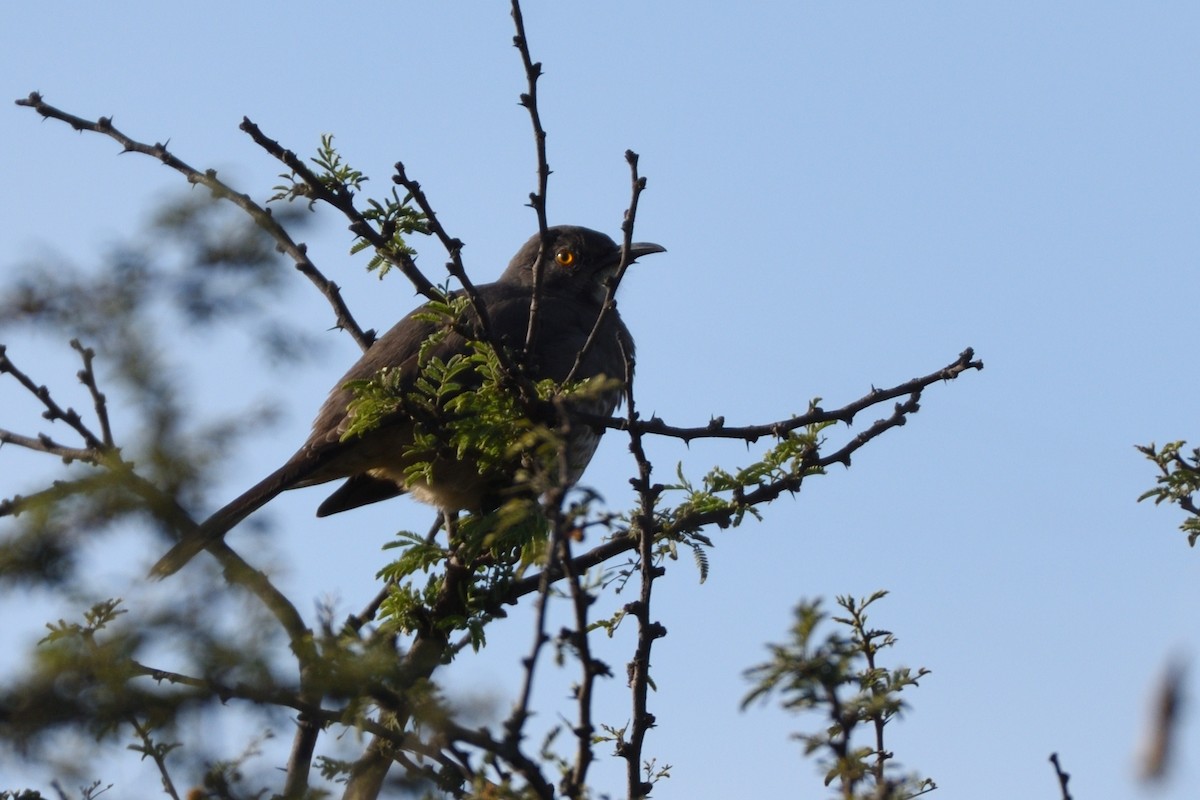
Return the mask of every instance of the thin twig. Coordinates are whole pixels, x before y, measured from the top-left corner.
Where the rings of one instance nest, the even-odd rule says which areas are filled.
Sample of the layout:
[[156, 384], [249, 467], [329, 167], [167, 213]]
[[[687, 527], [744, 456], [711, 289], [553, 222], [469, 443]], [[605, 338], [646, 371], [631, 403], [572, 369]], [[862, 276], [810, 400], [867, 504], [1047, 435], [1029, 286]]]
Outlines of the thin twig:
[[159, 772], [163, 789], [173, 800], [179, 800], [179, 796], [166, 765], [165, 759], [167, 752], [156, 746], [151, 735], [151, 728], [141, 723], [135, 717], [129, 720], [135, 732], [141, 740], [143, 757], [150, 757], [154, 762]]
[[107, 411], [106, 396], [98, 389], [93, 368], [93, 364], [95, 353], [93, 349], [84, 347], [78, 339], [72, 339], [70, 343], [71, 347], [80, 353], [84, 367], [77, 375], [79, 379], [88, 389], [93, 399], [93, 403], [101, 429], [101, 436], [105, 447], [110, 448], [115, 446], [113, 436]]
[[95, 465], [100, 463], [100, 456], [95, 450], [84, 448], [73, 448], [60, 444], [47, 435], [39, 434], [35, 437], [27, 436], [4, 429], [0, 429], [0, 445], [11, 444], [60, 457], [66, 462], [78, 461]]
[[1057, 753], [1052, 753], [1049, 758], [1054, 767], [1059, 782], [1061, 793], [1061, 800], [1073, 800], [1068, 790], [1068, 784], [1070, 779], [1070, 775], [1064, 771], [1061, 767]]
[[600, 335], [605, 318], [615, 311], [615, 294], [631, 262], [630, 256], [634, 227], [639, 199], [646, 186], [646, 179], [638, 174], [638, 164], [639, 156], [631, 150], [626, 150], [625, 157], [631, 173], [631, 201], [623, 217], [622, 227], [623, 239], [620, 260], [617, 270], [607, 281], [605, 297], [599, 313], [586, 341], [579, 351], [565, 383], [571, 382], [579, 370], [586, 355], [591, 349]]
[[517, 747], [522, 737], [524, 726], [529, 716], [529, 707], [532, 697], [535, 672], [541, 651], [549, 638], [546, 632], [546, 622], [552, 585], [550, 578], [558, 569], [559, 550], [557, 543], [563, 536], [561, 525], [552, 523], [550, 531], [550, 541], [548, 545], [548, 560], [546, 568], [541, 571], [544, 580], [540, 583], [537, 596], [534, 626], [534, 639], [529, 653], [522, 661], [524, 673], [520, 695], [509, 716], [504, 722], [505, 738], [513, 747]]
[[[103, 454], [110, 448], [84, 424], [79, 414], [70, 407], [64, 409], [55, 402], [46, 386], [37, 384], [25, 373], [19, 369], [7, 356], [5, 346], [0, 344], [0, 374], [9, 373], [23, 386], [41, 402], [46, 409], [41, 416], [49, 421], [62, 420], [80, 435], [89, 450], [94, 452], [97, 457]], [[24, 441], [13, 440], [12, 443], [28, 446]], [[34, 447], [33, 449], [45, 449], [42, 447]]]
[[532, 351], [538, 334], [538, 323], [540, 312], [540, 299], [546, 247], [549, 238], [548, 231], [547, 203], [548, 181], [551, 171], [547, 162], [546, 132], [542, 125], [538, 103], [538, 81], [542, 73], [542, 63], [533, 61], [529, 47], [519, 0], [511, 0], [511, 11], [516, 32], [513, 38], [513, 45], [520, 54], [527, 83], [526, 91], [519, 96], [519, 102], [529, 113], [535, 141], [537, 182], [537, 189], [529, 195], [530, 205], [537, 215], [540, 246], [533, 268], [533, 285], [525, 345], [527, 353]]

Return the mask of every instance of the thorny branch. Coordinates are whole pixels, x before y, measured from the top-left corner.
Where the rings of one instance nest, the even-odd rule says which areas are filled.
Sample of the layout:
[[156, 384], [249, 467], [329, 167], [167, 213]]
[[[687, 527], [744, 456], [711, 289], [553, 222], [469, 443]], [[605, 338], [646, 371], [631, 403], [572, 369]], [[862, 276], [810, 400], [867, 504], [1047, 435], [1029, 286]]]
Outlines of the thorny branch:
[[[853, 453], [888, 430], [905, 424], [908, 416], [918, 411], [921, 390], [939, 381], [955, 379], [968, 369], [983, 369], [983, 362], [975, 360], [973, 350], [968, 348], [952, 363], [934, 372], [887, 389], [874, 389], [868, 395], [831, 411], [818, 410], [779, 422], [734, 428], [718, 426], [684, 428], [671, 426], [656, 418], [646, 421], [627, 417], [618, 419], [594, 418], [609, 428], [644, 434], [664, 435], [688, 441], [698, 438], [735, 438], [753, 442], [766, 435], [774, 435], [775, 431], [786, 432], [821, 422], [852, 419], [863, 410], [892, 398], [909, 395], [904, 402], [896, 404], [891, 415], [877, 421], [834, 452], [815, 458], [806, 468], [819, 469], [840, 463], [848, 466]], [[618, 529], [609, 540], [574, 558], [570, 565], [573, 571], [582, 572], [597, 566], [620, 554], [636, 548], [638, 542]], [[768, 502], [799, 488], [801, 478], [790, 476], [763, 485], [741, 497], [742, 507]], [[694, 512], [678, 516], [673, 527], [674, 531], [696, 530], [708, 524], [727, 525], [735, 512], [734, 508], [704, 513]], [[544, 577], [537, 573], [514, 582], [504, 599], [504, 603], [512, 603], [537, 589]], [[562, 578], [560, 573], [551, 573], [551, 581]], [[581, 419], [593, 419], [579, 414]]]
[[686, 443], [699, 439], [740, 439], [752, 444], [764, 436], [777, 436], [812, 425], [828, 422], [851, 424], [859, 412], [888, 400], [906, 396], [919, 395], [922, 390], [935, 383], [953, 380], [968, 370], [983, 370], [983, 361], [975, 359], [974, 348], [966, 348], [952, 364], [928, 374], [882, 390], [875, 388], [861, 398], [831, 411], [816, 407], [803, 414], [775, 422], [727, 428], [724, 417], [716, 418], [704, 426], [682, 427], [669, 425], [659, 418], [631, 421], [627, 418], [612, 418], [590, 417], [580, 414], [580, 418], [615, 430], [629, 430], [636, 427], [640, 432], [680, 439]]
[[274, 218], [270, 210], [256, 203], [246, 194], [238, 192], [218, 178], [216, 170], [199, 171], [173, 155], [163, 143], [151, 145], [132, 139], [114, 126], [110, 117], [104, 117], [91, 121], [60, 110], [44, 102], [40, 94], [34, 91], [28, 97], [15, 101], [17, 105], [31, 108], [44, 117], [60, 120], [78, 131], [89, 131], [108, 136], [121, 144], [125, 152], [135, 152], [150, 156], [184, 175], [190, 184], [204, 185], [215, 197], [231, 201], [248, 214], [260, 228], [267, 232], [276, 243], [278, 249], [292, 260], [296, 268], [321, 291], [333, 308], [337, 327], [347, 330], [364, 351], [373, 341], [373, 333], [364, 332], [356, 322], [341, 296], [339, 288], [318, 269], [308, 256], [306, 245], [294, 241], [288, 233]]
[[527, 351], [531, 351], [537, 338], [541, 291], [546, 245], [548, 241], [547, 195], [550, 170], [547, 159], [546, 142], [546, 132], [541, 123], [537, 90], [542, 71], [542, 63], [533, 61], [526, 36], [523, 15], [518, 0], [512, 0], [511, 13], [516, 31], [513, 40], [513, 46], [519, 51], [527, 83], [527, 91], [520, 95], [519, 102], [529, 112], [535, 143], [537, 167], [537, 188], [529, 195], [530, 205], [536, 213], [541, 244], [533, 269], [533, 287], [525, 345]]
[[354, 205], [354, 195], [350, 188], [342, 184], [330, 189], [293, 151], [284, 148], [279, 142], [266, 136], [257, 125], [248, 118], [243, 118], [240, 128], [250, 136], [253, 141], [299, 176], [308, 188], [310, 198], [323, 201], [339, 211], [350, 220], [349, 230], [371, 244], [381, 256], [394, 266], [400, 269], [420, 294], [432, 300], [440, 299], [440, 294], [408, 254], [393, 247], [386, 236], [372, 225]]
[[445, 229], [419, 183], [408, 176], [402, 162], [396, 162], [393, 181], [405, 188], [425, 216], [430, 231], [439, 239], [450, 258], [446, 265], [448, 273], [459, 282], [470, 302], [479, 324], [482, 339], [490, 343], [505, 373], [511, 380], [520, 395], [527, 401], [536, 396], [526, 376], [512, 360], [507, 349], [494, 333], [487, 307], [474, 284], [467, 275], [461, 256], [463, 243], [460, 239], [450, 236]]
[[[102, 456], [110, 450], [110, 444], [95, 435], [83, 422], [79, 414], [71, 407], [64, 409], [53, 400], [47, 386], [37, 384], [8, 358], [5, 347], [0, 344], [0, 374], [9, 374], [40, 401], [46, 410], [42, 414], [43, 418], [51, 422], [61, 420], [79, 434], [85, 445], [84, 451], [91, 454], [92, 463], [98, 463]], [[15, 434], [12, 443], [67, 456], [51, 448], [59, 448], [47, 436], [39, 435], [37, 445], [27, 444], [29, 437], [21, 437], [24, 441], [15, 441]], [[91, 373], [91, 352], [77, 347], [84, 359], [85, 369], [79, 373], [80, 381], [94, 387], [94, 377]], [[93, 397], [97, 404], [97, 413], [104, 421], [108, 419], [102, 396], [93, 392]], [[112, 438], [106, 429], [103, 435], [107, 438]], [[90, 460], [86, 456], [78, 460]]]
[[615, 308], [615, 294], [629, 266], [634, 226], [639, 199], [646, 186], [646, 178], [639, 176], [637, 167], [639, 155], [631, 150], [626, 150], [625, 159], [630, 168], [632, 189], [630, 204], [626, 211], [622, 224], [623, 239], [620, 262], [614, 275], [609, 279], [602, 307], [588, 338], [578, 353], [566, 380], [568, 383], [573, 380], [585, 357], [591, 349], [599, 335], [606, 317], [612, 313]]
[[1049, 758], [1053, 766], [1059, 783], [1061, 800], [1073, 800], [1068, 788], [1068, 784], [1070, 779], [1070, 775], [1062, 769], [1057, 753], [1052, 753]]
[[[628, 798], [640, 798], [649, 794], [652, 785], [642, 780], [642, 750], [646, 734], [655, 723], [655, 717], [648, 710], [650, 656], [654, 640], [667, 634], [665, 627], [651, 618], [651, 600], [653, 581], [664, 573], [663, 568], [654, 563], [654, 545], [659, 531], [655, 521], [655, 508], [663, 487], [651, 484], [652, 467], [644, 451], [641, 432], [631, 426], [629, 433], [630, 449], [637, 465], [638, 475], [631, 481], [639, 497], [639, 508], [633, 520], [633, 536], [624, 537], [637, 547], [640, 582], [640, 598], [626, 606], [626, 612], [637, 620], [637, 641], [633, 658], [626, 667], [632, 699], [631, 731], [628, 740], [618, 742], [617, 754], [626, 760]], [[633, 388], [633, 353], [625, 353], [627, 418], [631, 423], [638, 418]]]

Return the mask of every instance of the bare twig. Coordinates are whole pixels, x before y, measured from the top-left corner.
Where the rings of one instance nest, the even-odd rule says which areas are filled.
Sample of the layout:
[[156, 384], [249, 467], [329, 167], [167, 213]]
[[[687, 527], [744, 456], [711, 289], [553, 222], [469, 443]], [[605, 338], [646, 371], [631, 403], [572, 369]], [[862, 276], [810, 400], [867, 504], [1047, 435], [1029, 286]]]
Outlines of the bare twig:
[[143, 753], [143, 757], [150, 757], [154, 762], [159, 772], [164, 792], [175, 800], [179, 800], [179, 795], [165, 763], [166, 751], [156, 745], [152, 737], [152, 731], [148, 726], [140, 722], [135, 718], [131, 718], [130, 722], [135, 732], [141, 740], [142, 745], [139, 750]]
[[45, 434], [39, 434], [35, 437], [26, 436], [4, 429], [0, 429], [0, 444], [13, 444], [24, 448], [57, 456], [61, 458], [66, 462], [78, 461], [91, 464], [99, 464], [100, 456], [95, 450], [84, 448], [73, 448], [61, 444]]
[[101, 429], [101, 434], [104, 446], [110, 448], [115, 446], [108, 415], [105, 395], [98, 389], [93, 368], [93, 363], [95, 352], [90, 348], [85, 348], [78, 339], [73, 339], [69, 342], [73, 349], [80, 353], [84, 366], [77, 375], [79, 379], [88, 389], [93, 399], [93, 403]]
[[605, 296], [601, 309], [585, 343], [580, 349], [565, 382], [571, 382], [580, 368], [586, 355], [591, 349], [599, 336], [605, 319], [615, 310], [615, 294], [631, 262], [630, 255], [635, 220], [640, 195], [646, 186], [646, 179], [638, 174], [638, 164], [639, 156], [631, 150], [626, 150], [625, 157], [631, 173], [632, 195], [622, 223], [623, 238], [620, 261], [616, 272], [608, 279]]
[[519, 102], [529, 113], [534, 135], [537, 165], [537, 189], [529, 195], [530, 205], [536, 213], [541, 244], [533, 269], [533, 286], [525, 346], [527, 351], [531, 351], [537, 338], [542, 280], [546, 245], [548, 240], [547, 194], [550, 171], [547, 159], [546, 142], [546, 132], [542, 125], [538, 103], [538, 81], [542, 73], [542, 63], [533, 61], [529, 47], [519, 0], [512, 0], [511, 6], [515, 29], [513, 44], [520, 54], [527, 83], [527, 90], [519, 96]]
[[[51, 396], [48, 387], [36, 384], [29, 376], [19, 369], [7, 356], [5, 347], [0, 344], [0, 374], [7, 373], [11, 375], [43, 404], [46, 409], [41, 416], [49, 421], [62, 420], [80, 435], [89, 451], [93, 451], [97, 458], [106, 452], [110, 448], [85, 425], [77, 412], [69, 407], [64, 409], [55, 402]], [[24, 441], [18, 441], [14, 438], [10, 441], [15, 444], [30, 446]], [[50, 452], [44, 444], [30, 449], [40, 449]]]
[[306, 245], [294, 241], [287, 232], [273, 217], [270, 211], [254, 202], [248, 195], [238, 192], [218, 178], [215, 170], [199, 171], [173, 155], [163, 143], [150, 145], [134, 140], [113, 126], [111, 118], [105, 116], [93, 121], [67, 113], [45, 103], [39, 93], [35, 92], [15, 103], [32, 109], [44, 117], [63, 121], [78, 131], [90, 131], [110, 137], [122, 145], [125, 152], [137, 152], [154, 158], [185, 176], [189, 183], [202, 185], [209, 189], [215, 197], [230, 201], [247, 213], [276, 243], [279, 250], [291, 258], [296, 268], [322, 292], [333, 308], [337, 326], [347, 331], [365, 351], [373, 339], [373, 335], [363, 332], [344, 303], [337, 285], [327, 279], [306, 254]]
[[518, 748], [523, 733], [523, 729], [529, 715], [528, 710], [532, 696], [535, 672], [541, 651], [549, 638], [546, 632], [546, 621], [551, 593], [552, 582], [549, 577], [557, 571], [560, 554], [558, 543], [564, 536], [561, 524], [551, 523], [547, 568], [541, 570], [544, 580], [540, 583], [536, 603], [534, 640], [529, 653], [522, 661], [524, 673], [520, 695], [509, 716], [504, 722], [505, 740], [514, 748]]
[[1062, 800], [1073, 800], [1068, 790], [1068, 784], [1070, 777], [1069, 773], [1066, 773], [1061, 767], [1057, 753], [1052, 753], [1049, 758], [1054, 767], [1060, 786]]

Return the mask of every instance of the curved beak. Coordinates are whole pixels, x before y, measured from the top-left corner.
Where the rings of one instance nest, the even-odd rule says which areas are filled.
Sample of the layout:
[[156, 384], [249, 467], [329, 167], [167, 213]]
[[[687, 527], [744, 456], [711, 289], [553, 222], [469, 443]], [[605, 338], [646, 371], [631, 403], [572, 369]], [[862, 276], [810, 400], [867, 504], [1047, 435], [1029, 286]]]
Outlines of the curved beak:
[[650, 254], [666, 252], [666, 248], [656, 243], [642, 242], [631, 244], [629, 252], [629, 264], [641, 257]]

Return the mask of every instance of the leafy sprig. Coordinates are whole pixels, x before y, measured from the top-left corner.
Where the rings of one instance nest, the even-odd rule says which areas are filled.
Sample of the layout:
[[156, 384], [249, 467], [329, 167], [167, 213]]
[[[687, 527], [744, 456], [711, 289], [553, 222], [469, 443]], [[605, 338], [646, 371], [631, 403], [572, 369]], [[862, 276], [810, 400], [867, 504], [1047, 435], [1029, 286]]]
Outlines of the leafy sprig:
[[1200, 491], [1200, 448], [1193, 448], [1190, 455], [1184, 455], [1182, 451], [1186, 444], [1183, 440], [1166, 443], [1160, 450], [1153, 444], [1136, 448], [1159, 468], [1160, 472], [1156, 479], [1156, 486], [1139, 496], [1138, 501], [1153, 499], [1156, 505], [1166, 502], [1176, 504], [1190, 515], [1180, 524], [1181, 530], [1187, 534], [1189, 546], [1194, 546], [1200, 537], [1200, 508], [1196, 502], [1196, 496]]
[[[410, 192], [402, 198], [393, 186], [390, 197], [381, 200], [367, 198], [368, 209], [362, 212], [362, 219], [376, 225], [383, 245], [360, 234], [352, 242], [350, 253], [355, 254], [368, 249], [375, 249], [367, 265], [368, 271], [377, 271], [381, 279], [394, 265], [394, 258], [402, 254], [410, 258], [417, 253], [405, 239], [414, 234], [430, 235], [427, 216], [412, 203], [413, 197]], [[273, 187], [275, 193], [267, 202], [306, 199], [311, 210], [323, 195], [309, 182], [314, 179], [326, 195], [349, 196], [360, 191], [368, 176], [348, 164], [334, 146], [332, 134], [323, 134], [316, 155], [308, 160], [318, 168], [307, 177], [295, 171], [278, 175], [284, 182]]]
[[[884, 668], [878, 662], [878, 655], [898, 641], [890, 631], [868, 627], [866, 609], [888, 593], [880, 590], [864, 599], [839, 596], [836, 603], [847, 612], [845, 616], [832, 616], [821, 609], [821, 601], [802, 601], [796, 608], [789, 643], [770, 645], [771, 659], [745, 671], [754, 686], [743, 701], [743, 707], [777, 694], [784, 709], [795, 712], [816, 711], [825, 715], [828, 723], [812, 733], [797, 733], [794, 737], [803, 743], [806, 756], [819, 752], [818, 765], [825, 770], [825, 785], [837, 783], [843, 800], [906, 800], [937, 788], [930, 778], [894, 774], [893, 753], [884, 747], [884, 728], [898, 717], [907, 704], [899, 697], [904, 690], [914, 686], [930, 671], [922, 667], [914, 671], [906, 667]], [[854, 745], [853, 738], [860, 726], [870, 727], [873, 741], [870, 745]], [[819, 639], [818, 631], [830, 620], [849, 633], [836, 630]]]

